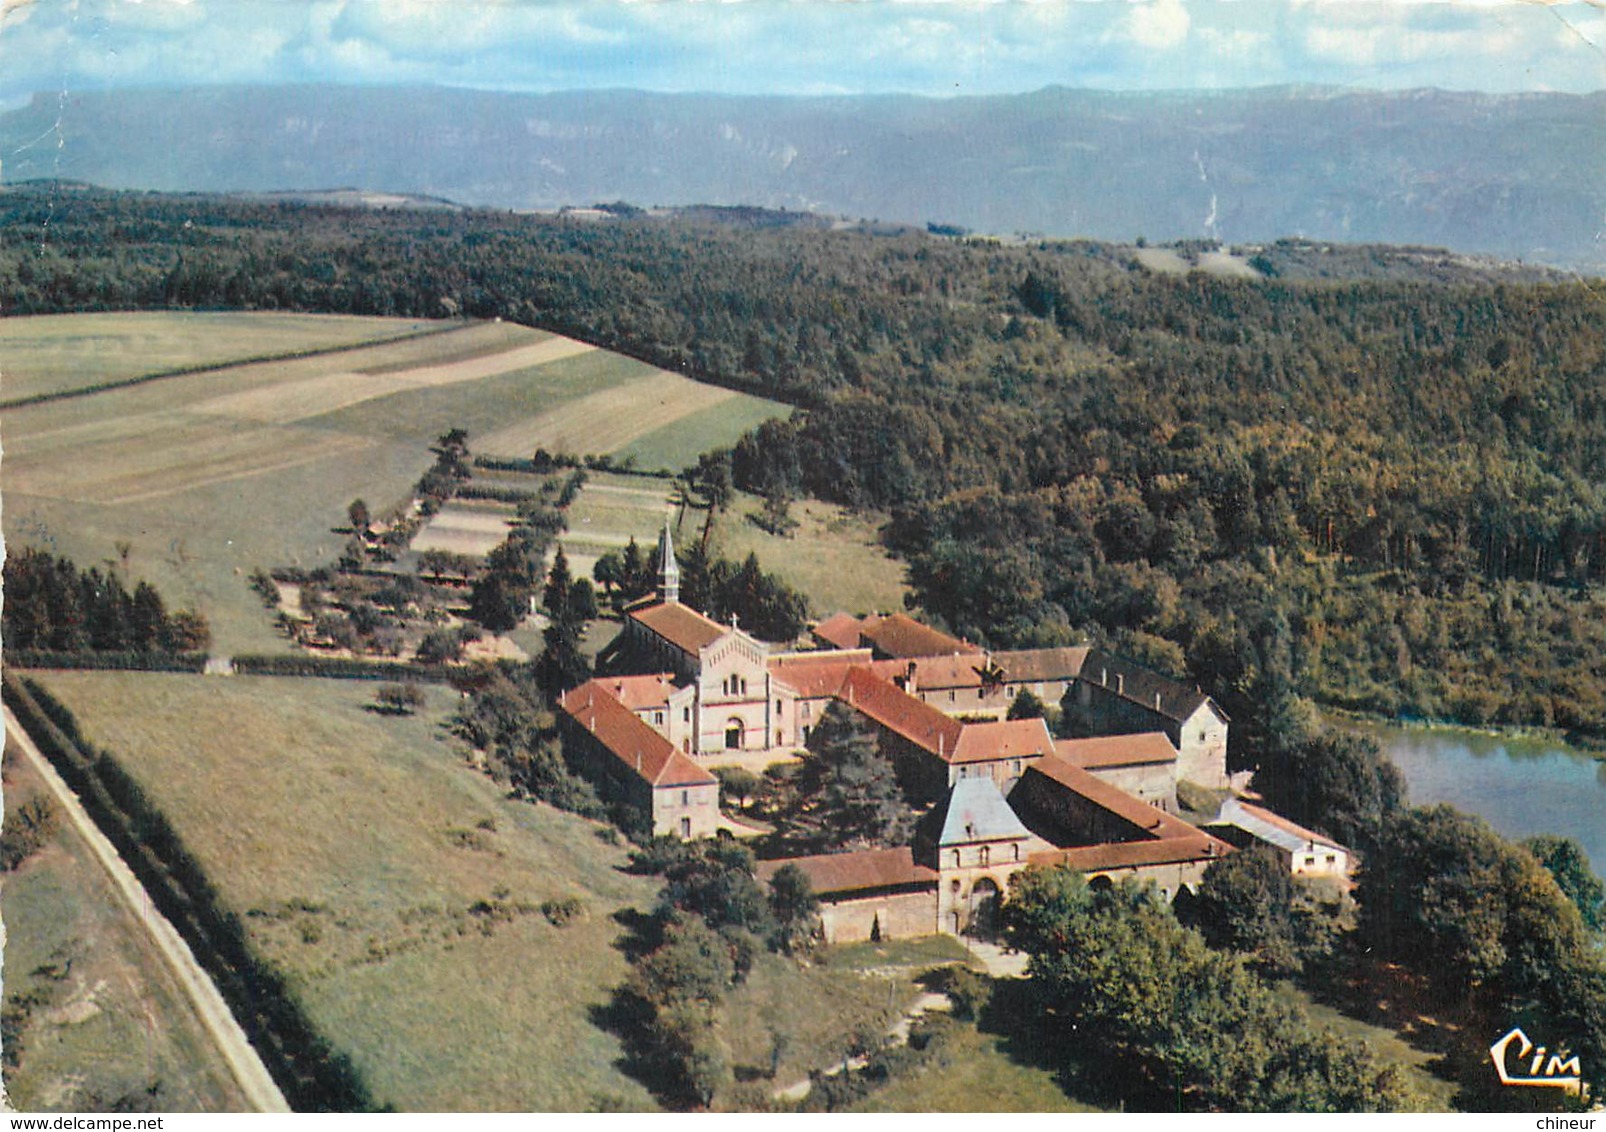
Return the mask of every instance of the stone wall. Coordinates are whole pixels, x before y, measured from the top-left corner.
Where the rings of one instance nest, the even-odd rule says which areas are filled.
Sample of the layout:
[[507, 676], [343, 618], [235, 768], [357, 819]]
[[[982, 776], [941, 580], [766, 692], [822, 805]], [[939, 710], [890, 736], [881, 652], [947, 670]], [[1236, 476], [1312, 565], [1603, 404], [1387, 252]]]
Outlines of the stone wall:
[[893, 892], [837, 901], [821, 900], [821, 919], [827, 943], [867, 942], [878, 928], [881, 940], [934, 935], [938, 929], [936, 887], [932, 886], [915, 891]]
[[1089, 774], [1141, 800], [1174, 815], [1178, 809], [1175, 784], [1177, 779], [1176, 763], [1156, 763], [1143, 765], [1090, 769]]

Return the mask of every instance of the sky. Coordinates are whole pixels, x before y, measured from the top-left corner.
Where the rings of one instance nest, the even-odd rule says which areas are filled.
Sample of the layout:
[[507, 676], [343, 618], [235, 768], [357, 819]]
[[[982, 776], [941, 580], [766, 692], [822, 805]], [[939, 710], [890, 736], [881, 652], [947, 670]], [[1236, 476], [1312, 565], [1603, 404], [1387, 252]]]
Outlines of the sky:
[[1583, 92], [1606, 89], [1606, 0], [1554, 3], [1447, 0], [0, 0], [0, 105], [14, 105], [35, 92], [232, 83], [434, 84], [523, 91], [611, 88], [751, 94], [911, 93], [936, 96], [1021, 92], [1053, 85], [1114, 90], [1217, 89], [1296, 83], [1379, 89], [1434, 87], [1459, 90]]

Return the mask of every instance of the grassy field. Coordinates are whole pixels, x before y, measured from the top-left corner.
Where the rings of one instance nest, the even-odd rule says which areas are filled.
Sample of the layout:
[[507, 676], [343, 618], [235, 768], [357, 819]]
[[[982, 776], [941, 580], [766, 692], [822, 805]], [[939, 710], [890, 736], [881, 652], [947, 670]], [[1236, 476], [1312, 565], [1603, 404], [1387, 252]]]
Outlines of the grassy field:
[[750, 520], [763, 506], [759, 498], [738, 492], [731, 509], [716, 524], [713, 547], [719, 555], [738, 561], [755, 551], [762, 566], [807, 596], [816, 615], [823, 617], [840, 610], [855, 613], [902, 610], [905, 592], [904, 567], [879, 545], [875, 520], [814, 499], [793, 503], [790, 514], [800, 524], [791, 537], [783, 538], [766, 533]]
[[[363, 682], [51, 672], [43, 682], [75, 711], [89, 739], [117, 750], [213, 877], [225, 901], [242, 914], [254, 944], [289, 973], [313, 1020], [336, 1047], [350, 1054], [378, 1099], [404, 1109], [651, 1109], [652, 1097], [614, 1066], [622, 1050], [590, 1017], [627, 973], [614, 912], [651, 905], [655, 884], [620, 872], [624, 851], [598, 838], [598, 826], [543, 807], [507, 800], [496, 785], [458, 760], [442, 740], [442, 724], [456, 697], [434, 687], [418, 717], [386, 717], [367, 710], [375, 689]], [[540, 902], [572, 895], [584, 901], [585, 915], [560, 929], [538, 912]]]
[[[695, 459], [692, 443], [730, 444], [767, 403], [687, 381], [621, 356], [510, 323], [470, 324], [401, 341], [382, 341], [431, 324], [390, 320], [322, 319], [305, 316], [167, 314], [0, 319], [0, 356], [7, 356], [6, 395], [57, 389], [156, 370], [356, 342], [373, 343], [306, 358], [230, 366], [74, 399], [4, 411], [4, 534], [16, 545], [37, 545], [88, 564], [125, 561], [129, 575], [152, 581], [172, 605], [196, 607], [209, 617], [217, 653], [286, 651], [287, 647], [245, 582], [255, 568], [328, 565], [343, 545], [346, 504], [361, 497], [377, 512], [404, 501], [431, 459], [427, 445], [449, 428], [465, 428], [476, 451], [489, 452], [482, 439], [496, 432], [602, 453], [681, 425], [684, 463]], [[657, 451], [672, 452], [673, 438], [660, 440]]]
[[[199, 1112], [246, 1111], [243, 1096], [148, 937], [125, 910], [87, 846], [62, 819], [53, 841], [4, 880], [0, 901], [6, 927], [4, 983], [8, 1001], [37, 1000], [20, 1032], [18, 1065], [5, 1067], [5, 1085], [12, 1105], [22, 1111], [109, 1111], [121, 1101], [164, 1111]], [[3, 788], [8, 815], [43, 788], [27, 764], [13, 758], [7, 747]]]
[[267, 316], [253, 313], [109, 313], [0, 319], [0, 399], [6, 400], [73, 389], [185, 367], [226, 363], [239, 359], [351, 346], [409, 335], [430, 327], [430, 323], [416, 320], [292, 314]]
[[702, 453], [733, 444], [743, 434], [769, 419], [788, 416], [791, 408], [782, 403], [742, 394], [733, 394], [723, 400], [647, 432], [614, 450], [614, 459], [645, 471], [664, 470], [677, 472], [693, 465]]
[[972, 1023], [957, 1023], [946, 1045], [932, 1063], [869, 1094], [851, 1112], [992, 1112], [1087, 1113], [1104, 1111], [1069, 1098], [1061, 1088], [1053, 1071], [1036, 1066], [1022, 1064], [1008, 1056], [1006, 1038], [982, 1032]]

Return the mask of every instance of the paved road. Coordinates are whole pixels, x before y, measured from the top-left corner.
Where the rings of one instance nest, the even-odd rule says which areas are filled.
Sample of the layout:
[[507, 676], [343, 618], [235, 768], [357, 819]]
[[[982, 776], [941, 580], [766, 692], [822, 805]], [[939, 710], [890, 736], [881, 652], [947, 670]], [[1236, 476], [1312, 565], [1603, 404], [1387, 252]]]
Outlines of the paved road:
[[4, 709], [5, 729], [24, 757], [33, 765], [78, 833], [89, 845], [127, 910], [145, 929], [193, 1005], [202, 1024], [215, 1043], [254, 1109], [265, 1112], [290, 1112], [290, 1107], [229, 1009], [223, 997], [172, 924], [154, 908], [146, 891], [110, 842], [89, 817], [82, 804], [24, 730], [9, 708]]

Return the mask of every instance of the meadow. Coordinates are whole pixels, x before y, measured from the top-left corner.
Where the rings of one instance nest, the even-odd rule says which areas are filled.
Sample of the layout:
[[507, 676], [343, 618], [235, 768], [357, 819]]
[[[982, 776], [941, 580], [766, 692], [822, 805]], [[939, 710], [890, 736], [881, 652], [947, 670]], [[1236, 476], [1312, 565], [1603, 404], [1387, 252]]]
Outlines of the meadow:
[[763, 508], [761, 498], [737, 491], [729, 510], [716, 520], [712, 547], [718, 555], [738, 561], [755, 552], [762, 566], [808, 597], [815, 615], [822, 618], [838, 611], [857, 613], [902, 611], [907, 590], [904, 566], [879, 544], [879, 521], [873, 516], [851, 512], [837, 505], [811, 499], [794, 502], [789, 512], [799, 526], [787, 537], [766, 532], [753, 521]]
[[[347, 503], [362, 497], [376, 514], [404, 502], [431, 459], [427, 445], [449, 429], [464, 428], [476, 452], [529, 456], [531, 449], [496, 453], [490, 437], [608, 455], [628, 444], [651, 442], [660, 459], [681, 466], [694, 462], [702, 444], [729, 445], [752, 420], [786, 407], [696, 383], [573, 340], [505, 322], [447, 323], [274, 314], [57, 316], [0, 320], [0, 352], [17, 349], [20, 362], [7, 357], [6, 395], [67, 389], [209, 364], [220, 367], [2, 411], [7, 456], [0, 472], [6, 538], [67, 555], [83, 565], [110, 563], [156, 585], [171, 605], [198, 608], [212, 623], [215, 653], [287, 651], [245, 579], [257, 568], [328, 565], [341, 551]], [[228, 359], [271, 356], [276, 359], [227, 366]]]
[[[178, 1112], [246, 1111], [246, 1100], [147, 934], [120, 903], [90, 849], [65, 820], [58, 820], [55, 836], [0, 885], [0, 908], [6, 927], [4, 985], [10, 1010], [18, 1013], [24, 1000], [34, 1002], [18, 1031], [8, 1031], [8, 1053], [17, 1063], [5, 1065], [4, 1081], [11, 1105], [23, 1111], [108, 1111], [119, 1102]], [[5, 760], [4, 791], [8, 824], [18, 807], [44, 789], [29, 765], [13, 756], [8, 743]]]
[[[442, 728], [456, 696], [435, 687], [417, 716], [384, 716], [369, 710], [375, 687], [368, 682], [51, 672], [43, 683], [74, 711], [90, 741], [111, 747], [164, 811], [243, 923], [254, 946], [286, 972], [312, 1020], [336, 1048], [349, 1053], [378, 1100], [407, 1110], [652, 1108], [653, 1098], [614, 1065], [623, 1051], [590, 1017], [627, 973], [615, 913], [652, 906], [657, 883], [621, 872], [626, 856], [603, 827], [548, 808], [513, 800], [443, 743]], [[539, 911], [543, 901], [580, 899], [582, 915], [559, 928]]]

